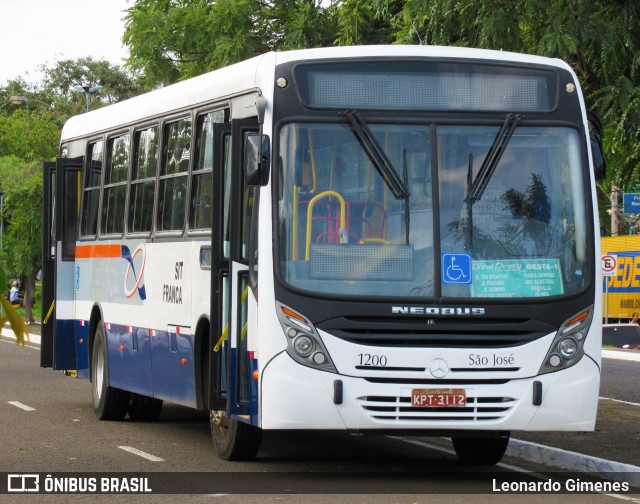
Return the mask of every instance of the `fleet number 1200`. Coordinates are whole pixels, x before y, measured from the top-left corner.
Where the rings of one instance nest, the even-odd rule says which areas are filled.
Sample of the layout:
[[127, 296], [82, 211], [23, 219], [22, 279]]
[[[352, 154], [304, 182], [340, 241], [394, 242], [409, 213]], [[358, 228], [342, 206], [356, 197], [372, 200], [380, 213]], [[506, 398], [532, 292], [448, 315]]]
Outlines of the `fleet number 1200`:
[[358, 354], [359, 360], [359, 366], [381, 366], [383, 367], [387, 365], [387, 357], [384, 355], [379, 355], [364, 353], [365, 354], [360, 353], [362, 354]]

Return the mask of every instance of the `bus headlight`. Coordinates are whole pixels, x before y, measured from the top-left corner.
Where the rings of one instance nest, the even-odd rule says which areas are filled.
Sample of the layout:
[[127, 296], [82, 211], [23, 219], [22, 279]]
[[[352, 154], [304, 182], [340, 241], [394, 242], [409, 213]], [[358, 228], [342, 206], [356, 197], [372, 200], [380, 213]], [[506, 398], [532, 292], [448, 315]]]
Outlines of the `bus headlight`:
[[293, 343], [293, 347], [297, 354], [303, 357], [306, 357], [312, 353], [314, 346], [313, 339], [305, 334], [301, 334], [296, 337]]
[[575, 365], [584, 355], [583, 344], [591, 323], [593, 314], [593, 306], [580, 312], [575, 316], [567, 320], [558, 330], [538, 374], [543, 374], [560, 370]]
[[277, 314], [287, 340], [287, 352], [290, 357], [300, 364], [317, 369], [334, 373], [338, 373], [317, 331], [312, 323], [305, 317], [288, 307], [278, 302], [277, 303]]
[[561, 340], [558, 346], [559, 352], [562, 357], [568, 360], [572, 358], [577, 354], [578, 350], [578, 344], [574, 339], [570, 338], [566, 338]]

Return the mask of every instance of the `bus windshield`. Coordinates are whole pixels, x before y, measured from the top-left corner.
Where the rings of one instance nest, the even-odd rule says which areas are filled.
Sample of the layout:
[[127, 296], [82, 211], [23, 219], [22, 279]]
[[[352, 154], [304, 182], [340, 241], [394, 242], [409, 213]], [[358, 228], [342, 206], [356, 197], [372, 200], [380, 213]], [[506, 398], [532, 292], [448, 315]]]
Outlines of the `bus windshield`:
[[366, 124], [409, 195], [391, 190], [385, 172], [374, 166], [361, 140], [348, 123], [290, 123], [281, 128], [278, 140], [279, 159], [278, 263], [283, 280], [293, 288], [339, 296], [497, 298], [518, 298], [568, 295], [583, 289], [587, 283], [587, 213], [579, 135], [576, 129], [564, 127], [514, 126], [500, 156], [484, 179], [482, 190], [473, 192], [473, 184], [496, 140], [501, 125], [466, 125]]

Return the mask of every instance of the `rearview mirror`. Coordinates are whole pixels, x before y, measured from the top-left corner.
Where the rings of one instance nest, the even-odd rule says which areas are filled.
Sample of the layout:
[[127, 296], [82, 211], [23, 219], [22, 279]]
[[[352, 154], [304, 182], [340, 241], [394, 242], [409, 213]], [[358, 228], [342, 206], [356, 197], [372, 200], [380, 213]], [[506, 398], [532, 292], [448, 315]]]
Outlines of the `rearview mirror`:
[[603, 127], [598, 117], [594, 113], [589, 111], [587, 115], [589, 126], [589, 136], [593, 165], [594, 173], [596, 180], [602, 180], [606, 178], [606, 162], [603, 145]]
[[247, 133], [245, 137], [244, 146], [244, 171], [245, 181], [248, 186], [263, 186], [268, 183], [269, 175], [269, 160], [270, 156], [269, 137], [258, 133]]

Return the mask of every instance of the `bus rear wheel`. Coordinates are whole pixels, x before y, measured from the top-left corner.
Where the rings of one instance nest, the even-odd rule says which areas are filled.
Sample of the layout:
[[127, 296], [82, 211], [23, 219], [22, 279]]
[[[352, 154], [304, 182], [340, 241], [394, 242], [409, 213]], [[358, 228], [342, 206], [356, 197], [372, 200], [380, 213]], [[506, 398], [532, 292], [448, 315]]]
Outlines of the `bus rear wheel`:
[[92, 353], [91, 371], [92, 399], [94, 411], [97, 417], [101, 420], [122, 420], [126, 414], [129, 405], [130, 397], [130, 393], [113, 387], [108, 386], [108, 360], [105, 331], [103, 324], [99, 322], [95, 332]]
[[225, 460], [245, 461], [254, 459], [259, 449], [262, 437], [262, 430], [256, 427], [228, 418], [223, 411], [210, 411], [210, 422], [213, 441], [216, 452], [219, 457]]
[[510, 433], [503, 433], [498, 437], [472, 438], [456, 437], [452, 437], [452, 442], [456, 453], [458, 457], [463, 463], [475, 465], [494, 465], [500, 462], [506, 451], [510, 437]]

